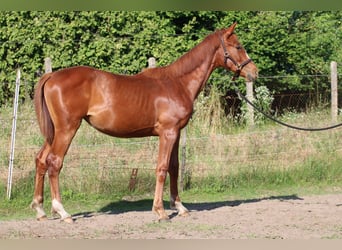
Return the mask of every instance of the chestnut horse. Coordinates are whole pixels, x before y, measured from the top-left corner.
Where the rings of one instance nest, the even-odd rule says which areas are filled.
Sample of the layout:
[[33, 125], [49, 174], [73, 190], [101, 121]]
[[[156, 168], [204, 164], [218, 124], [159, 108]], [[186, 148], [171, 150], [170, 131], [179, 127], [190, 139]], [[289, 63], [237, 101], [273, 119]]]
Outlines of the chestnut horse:
[[156, 169], [156, 184], [152, 210], [157, 214], [159, 220], [168, 220], [169, 218], [163, 207], [163, 186], [168, 172], [170, 180], [170, 198], [171, 208], [176, 209], [181, 216], [186, 216], [190, 212], [182, 205], [178, 192], [178, 173], [179, 169], [178, 150], [181, 129], [186, 126], [192, 114], [194, 102], [214, 69], [220, 67], [230, 70], [252, 82], [257, 76], [257, 68], [239, 42], [234, 30], [236, 22], [228, 28], [219, 30], [207, 36], [203, 41], [170, 65], [146, 70], [138, 74], [129, 76], [115, 74], [84, 66], [72, 67], [46, 74], [41, 78], [36, 87], [34, 100], [39, 126], [45, 141], [36, 158], [35, 190], [31, 207], [36, 210], [38, 220], [45, 219], [46, 215], [43, 209], [43, 197], [44, 175], [48, 172], [50, 184], [52, 203], [52, 212], [59, 214], [62, 221], [73, 222], [71, 215], [66, 212], [62, 204], [59, 186], [59, 175], [62, 168], [64, 158], [71, 142], [83, 119], [96, 129], [108, 135], [122, 138], [155, 136], [159, 136], [159, 152]]

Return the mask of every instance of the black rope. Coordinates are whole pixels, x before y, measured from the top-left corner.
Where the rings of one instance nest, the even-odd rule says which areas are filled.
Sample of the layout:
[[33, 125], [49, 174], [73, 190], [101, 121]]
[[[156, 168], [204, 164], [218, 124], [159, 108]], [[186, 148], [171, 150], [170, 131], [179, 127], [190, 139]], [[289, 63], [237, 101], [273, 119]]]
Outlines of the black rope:
[[232, 83], [233, 87], [234, 87], [236, 92], [240, 98], [244, 100], [256, 110], [262, 114], [266, 117], [275, 122], [282, 125], [293, 129], [305, 131], [320, 131], [333, 129], [338, 127], [342, 126], [342, 123], [326, 127], [316, 128], [307, 128], [299, 127], [285, 123], [281, 121], [266, 113], [259, 108], [241, 93], [235, 84], [234, 79], [236, 78], [234, 77], [233, 76]]

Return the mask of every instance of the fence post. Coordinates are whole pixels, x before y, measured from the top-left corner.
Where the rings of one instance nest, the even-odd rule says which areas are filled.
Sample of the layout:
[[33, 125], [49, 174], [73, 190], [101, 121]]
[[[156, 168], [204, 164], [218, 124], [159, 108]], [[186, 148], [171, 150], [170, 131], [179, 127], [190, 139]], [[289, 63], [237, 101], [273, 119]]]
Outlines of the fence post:
[[155, 68], [156, 66], [156, 59], [154, 57], [150, 57], [148, 60], [148, 68]]
[[10, 199], [11, 197], [12, 182], [13, 168], [14, 157], [15, 143], [16, 127], [17, 113], [19, 94], [20, 79], [21, 75], [20, 70], [19, 68], [17, 71], [16, 83], [15, 92], [14, 102], [13, 115], [12, 125], [11, 140], [11, 145], [9, 163], [8, 173], [7, 190], [7, 198]]
[[49, 73], [52, 72], [52, 63], [51, 58], [48, 57], [44, 59], [44, 63], [45, 73]]
[[338, 97], [337, 78], [337, 63], [333, 61], [332, 61], [330, 66], [331, 72], [331, 110], [332, 122], [337, 122], [338, 110]]
[[[248, 103], [247, 104], [247, 122], [248, 126], [253, 126], [254, 124], [254, 110], [252, 106]], [[246, 81], [246, 98], [252, 102], [254, 101], [253, 88], [253, 82], [249, 81]]]

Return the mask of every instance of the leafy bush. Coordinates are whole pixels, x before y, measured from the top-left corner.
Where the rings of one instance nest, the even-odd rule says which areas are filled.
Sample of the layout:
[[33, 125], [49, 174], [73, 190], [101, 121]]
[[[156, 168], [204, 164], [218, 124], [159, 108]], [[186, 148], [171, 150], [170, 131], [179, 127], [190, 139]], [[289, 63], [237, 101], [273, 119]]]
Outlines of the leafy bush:
[[[16, 69], [21, 68], [25, 91], [21, 93], [21, 99], [32, 98], [34, 85], [43, 73], [44, 58], [48, 57], [52, 58], [53, 70], [76, 65], [89, 65], [116, 73], [136, 74], [147, 66], [147, 59], [153, 55], [157, 60], [157, 67], [170, 64], [197, 44], [209, 33], [228, 26], [237, 20], [238, 24], [236, 31], [242, 43], [257, 66], [261, 76], [325, 75], [329, 73], [330, 60], [342, 62], [342, 49], [340, 45], [342, 40], [341, 24], [342, 12], [336, 11], [321, 11], [315, 12], [299, 11], [140, 11], [4, 11], [0, 13], [0, 106], [8, 102], [12, 103]], [[299, 78], [293, 77], [290, 82], [285, 78], [261, 78], [259, 83], [278, 93], [288, 90], [306, 90], [319, 91], [327, 88], [326, 82], [316, 82], [308, 77]], [[210, 82], [223, 92], [229, 87], [229, 83], [222, 81], [221, 70], [216, 70]]]

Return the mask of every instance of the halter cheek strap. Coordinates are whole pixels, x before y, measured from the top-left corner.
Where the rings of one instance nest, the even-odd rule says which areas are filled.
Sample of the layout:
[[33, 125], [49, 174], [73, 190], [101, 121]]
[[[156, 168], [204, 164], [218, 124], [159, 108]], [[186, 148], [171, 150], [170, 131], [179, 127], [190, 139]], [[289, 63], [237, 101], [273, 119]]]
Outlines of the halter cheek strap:
[[235, 59], [230, 56], [228, 50], [227, 50], [223, 41], [222, 37], [218, 37], [220, 38], [220, 40], [224, 53], [224, 64], [226, 64], [229, 58], [235, 66], [237, 69], [234, 75], [234, 79], [240, 76], [240, 74], [243, 68], [244, 67], [249, 63], [253, 60], [252, 59], [248, 59], [242, 63], [240, 64], [235, 61]]

